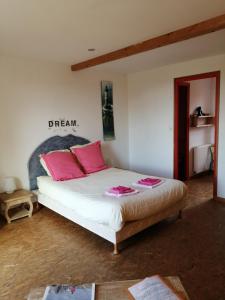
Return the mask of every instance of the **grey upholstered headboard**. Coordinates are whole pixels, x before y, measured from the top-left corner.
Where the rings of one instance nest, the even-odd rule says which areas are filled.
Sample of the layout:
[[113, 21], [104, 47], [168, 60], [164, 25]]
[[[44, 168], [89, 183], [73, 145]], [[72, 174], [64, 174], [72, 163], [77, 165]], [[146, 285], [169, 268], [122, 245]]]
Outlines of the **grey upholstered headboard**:
[[89, 143], [87, 139], [69, 134], [71, 135], [63, 136], [54, 136], [46, 140], [35, 149], [30, 158], [28, 162], [29, 179], [30, 185], [30, 189], [33, 190], [37, 189], [37, 177], [39, 176], [46, 175], [46, 173], [42, 166], [41, 167], [39, 155], [43, 153], [46, 153], [50, 151], [62, 149], [69, 149], [71, 146], [76, 145], [81, 145]]

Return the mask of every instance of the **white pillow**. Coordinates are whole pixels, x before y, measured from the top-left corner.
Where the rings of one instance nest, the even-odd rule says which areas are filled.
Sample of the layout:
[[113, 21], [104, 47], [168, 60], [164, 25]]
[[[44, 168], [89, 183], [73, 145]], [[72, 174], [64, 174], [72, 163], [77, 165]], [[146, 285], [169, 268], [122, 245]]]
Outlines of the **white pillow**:
[[[51, 177], [51, 175], [50, 171], [49, 171], [47, 166], [45, 162], [41, 157], [41, 153], [39, 156], [40, 158], [40, 162], [45, 171], [46, 171], [47, 175]], [[69, 150], [67, 149], [63, 149], [59, 150], [56, 150], [48, 152], [47, 154], [55, 152], [69, 152]]]
[[81, 145], [78, 144], [70, 147], [70, 149], [75, 148], [79, 148], [86, 147], [86, 146], [94, 143], [96, 142], [92, 142], [88, 143]]

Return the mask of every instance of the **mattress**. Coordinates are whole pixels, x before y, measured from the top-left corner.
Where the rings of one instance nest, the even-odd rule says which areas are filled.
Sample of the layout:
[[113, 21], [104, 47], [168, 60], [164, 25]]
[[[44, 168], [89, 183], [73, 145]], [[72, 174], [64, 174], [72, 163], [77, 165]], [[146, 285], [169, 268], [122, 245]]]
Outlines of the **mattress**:
[[94, 173], [86, 177], [64, 181], [53, 181], [51, 177], [47, 176], [42, 176], [37, 178], [38, 185], [40, 193], [47, 196], [61, 204], [62, 206], [70, 209], [82, 217], [108, 226], [115, 231], [119, 231], [123, 226], [125, 222], [143, 219], [159, 212], [182, 200], [186, 192], [186, 188], [185, 184], [177, 180], [163, 178], [163, 183], [155, 188], [151, 189], [143, 187], [134, 187], [139, 190], [138, 194], [131, 195], [118, 198], [106, 195], [105, 192], [111, 187], [120, 185], [131, 186], [134, 182], [147, 177], [145, 175], [130, 171], [113, 168]]

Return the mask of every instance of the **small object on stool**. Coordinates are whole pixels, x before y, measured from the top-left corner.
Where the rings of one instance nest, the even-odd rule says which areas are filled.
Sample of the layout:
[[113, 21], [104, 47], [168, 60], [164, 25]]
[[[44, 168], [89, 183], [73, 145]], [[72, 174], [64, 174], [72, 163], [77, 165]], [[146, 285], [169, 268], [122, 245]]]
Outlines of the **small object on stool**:
[[8, 193], [6, 194], [10, 194], [12, 193], [16, 190], [16, 186], [15, 179], [14, 177], [4, 177], [2, 181], [3, 188], [4, 192]]

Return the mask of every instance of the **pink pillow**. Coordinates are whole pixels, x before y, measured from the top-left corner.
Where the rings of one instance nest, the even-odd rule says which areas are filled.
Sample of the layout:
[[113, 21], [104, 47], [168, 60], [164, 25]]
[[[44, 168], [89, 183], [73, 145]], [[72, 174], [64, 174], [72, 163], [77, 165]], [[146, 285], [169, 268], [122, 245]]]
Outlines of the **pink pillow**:
[[72, 147], [71, 149], [72, 153], [76, 156], [79, 162], [87, 174], [99, 171], [108, 168], [105, 163], [103, 157], [101, 150], [101, 145], [100, 140], [96, 142], [87, 144], [85, 147], [85, 145], [81, 147]]
[[44, 161], [54, 181], [62, 181], [86, 176], [79, 167], [76, 162], [71, 152], [53, 152], [46, 154], [42, 154], [41, 157]]

